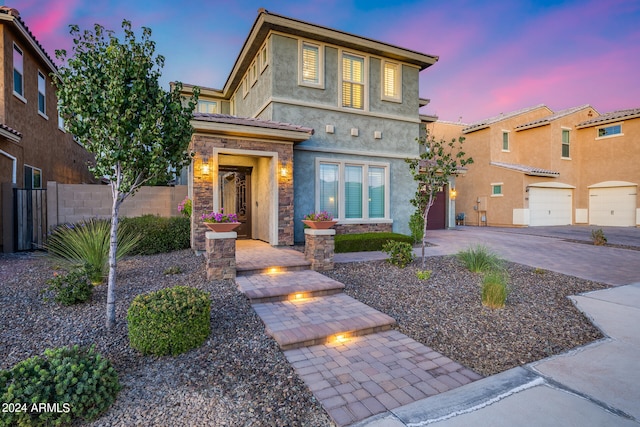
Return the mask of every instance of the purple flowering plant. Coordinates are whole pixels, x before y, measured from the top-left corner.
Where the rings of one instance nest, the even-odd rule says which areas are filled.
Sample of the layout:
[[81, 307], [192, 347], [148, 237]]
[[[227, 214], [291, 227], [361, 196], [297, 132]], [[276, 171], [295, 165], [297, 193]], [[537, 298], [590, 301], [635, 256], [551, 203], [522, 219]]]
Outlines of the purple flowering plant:
[[204, 222], [213, 223], [233, 223], [238, 222], [237, 214], [225, 214], [221, 208], [220, 212], [212, 212], [208, 214], [203, 214], [201, 218]]
[[320, 212], [312, 212], [308, 214], [304, 217], [305, 220], [314, 221], [332, 221], [333, 219], [333, 215], [326, 211], [322, 211]]

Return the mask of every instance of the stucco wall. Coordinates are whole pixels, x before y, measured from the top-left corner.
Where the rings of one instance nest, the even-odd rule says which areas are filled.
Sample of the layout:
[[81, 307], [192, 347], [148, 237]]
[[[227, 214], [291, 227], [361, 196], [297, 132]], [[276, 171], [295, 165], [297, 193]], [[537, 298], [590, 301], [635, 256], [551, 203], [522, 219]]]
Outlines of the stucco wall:
[[[92, 218], [111, 218], [112, 199], [110, 186], [104, 185], [62, 184], [49, 181], [47, 185], [47, 203], [48, 223], [49, 227], [65, 223], [73, 223]], [[176, 186], [174, 187], [143, 187], [132, 197], [127, 198], [122, 204], [119, 213], [120, 217], [135, 217], [148, 214], [170, 217], [179, 215], [177, 208], [179, 203], [187, 196], [187, 186]]]

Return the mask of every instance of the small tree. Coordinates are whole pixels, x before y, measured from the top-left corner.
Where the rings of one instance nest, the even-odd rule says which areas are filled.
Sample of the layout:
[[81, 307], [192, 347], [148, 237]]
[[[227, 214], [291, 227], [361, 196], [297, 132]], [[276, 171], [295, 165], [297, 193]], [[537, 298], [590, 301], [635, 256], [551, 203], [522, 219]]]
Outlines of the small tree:
[[434, 136], [427, 134], [426, 138], [417, 140], [420, 145], [420, 155], [418, 159], [405, 159], [410, 167], [412, 176], [417, 183], [417, 189], [415, 195], [411, 202], [421, 214], [423, 219], [422, 247], [422, 269], [426, 269], [425, 246], [426, 248], [428, 214], [435, 200], [438, 190], [447, 185], [451, 176], [457, 174], [460, 169], [473, 162], [472, 158], [466, 156], [462, 149], [464, 137], [455, 138], [448, 142], [444, 139], [436, 140]]
[[93, 31], [86, 30], [81, 33], [77, 25], [70, 26], [73, 38], [73, 56], [67, 59], [67, 51], [56, 50], [57, 59], [67, 62], [53, 76], [59, 101], [59, 113], [65, 122], [65, 126], [89, 152], [95, 155], [95, 163], [90, 167], [94, 175], [109, 180], [112, 198], [106, 325], [111, 330], [115, 325], [116, 252], [119, 208], [126, 198], [133, 195], [142, 185], [165, 175], [169, 167], [180, 168], [190, 163], [188, 148], [193, 130], [190, 123], [199, 91], [195, 89], [194, 96], [184, 103], [180, 95], [181, 83], [175, 84], [169, 93], [159, 86], [160, 69], [164, 66], [164, 56], [154, 57], [155, 43], [150, 40], [151, 30], [144, 27], [141, 42], [137, 41], [129, 21], [123, 20], [122, 27], [125, 34], [123, 43], [110, 31], [96, 24]]

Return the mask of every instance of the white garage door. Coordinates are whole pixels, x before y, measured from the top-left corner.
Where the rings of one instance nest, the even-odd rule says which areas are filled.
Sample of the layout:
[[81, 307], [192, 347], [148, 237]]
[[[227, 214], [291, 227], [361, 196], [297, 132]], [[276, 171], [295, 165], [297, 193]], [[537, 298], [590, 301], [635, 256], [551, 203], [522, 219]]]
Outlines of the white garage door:
[[620, 187], [598, 188], [589, 188], [589, 223], [593, 225], [610, 226], [636, 226], [636, 210], [637, 186], [622, 186]]
[[572, 223], [572, 189], [555, 188], [530, 187], [529, 194], [530, 226], [568, 225]]

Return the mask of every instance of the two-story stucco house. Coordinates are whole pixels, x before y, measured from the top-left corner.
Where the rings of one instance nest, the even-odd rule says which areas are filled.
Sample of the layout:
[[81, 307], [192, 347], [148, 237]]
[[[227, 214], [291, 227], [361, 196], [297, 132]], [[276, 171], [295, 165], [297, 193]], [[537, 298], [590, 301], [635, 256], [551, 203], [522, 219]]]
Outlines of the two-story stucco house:
[[[27, 225], [20, 223], [22, 217], [14, 218], [14, 189], [40, 189], [46, 187], [46, 182], [74, 183], [95, 182], [86, 164], [93, 157], [64, 130], [57, 111], [57, 100], [50, 74], [57, 72], [53, 61], [22, 20], [17, 10], [3, 6], [0, 10], [0, 94], [0, 250], [8, 252], [14, 250], [15, 229], [24, 230]], [[26, 197], [22, 206], [26, 206], [31, 199]]]
[[460, 136], [466, 137], [464, 148], [475, 159], [464, 178], [457, 180], [457, 211], [466, 215], [466, 225], [521, 226], [536, 226], [578, 224], [609, 226], [640, 226], [640, 198], [636, 197], [640, 180], [640, 108], [600, 114], [590, 104], [555, 112], [544, 105], [538, 105], [469, 124], [436, 121], [427, 126], [436, 137], [454, 138]]
[[[239, 214], [244, 225], [238, 230], [238, 236], [263, 240], [273, 245], [291, 245], [304, 240], [302, 217], [312, 211], [328, 211], [338, 220], [337, 233], [368, 231], [393, 231], [407, 233], [409, 217], [414, 209], [409, 202], [416, 188], [404, 159], [417, 156], [421, 122], [418, 108], [427, 101], [419, 99], [419, 73], [436, 62], [437, 57], [274, 14], [261, 9], [222, 90], [201, 88], [200, 101], [192, 123], [195, 129], [192, 144], [194, 159], [190, 174], [190, 193], [194, 202], [193, 244], [195, 249], [203, 250], [205, 229], [198, 221], [202, 213], [222, 209]], [[187, 95], [193, 87], [186, 85], [184, 90]]]

